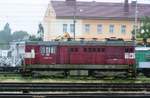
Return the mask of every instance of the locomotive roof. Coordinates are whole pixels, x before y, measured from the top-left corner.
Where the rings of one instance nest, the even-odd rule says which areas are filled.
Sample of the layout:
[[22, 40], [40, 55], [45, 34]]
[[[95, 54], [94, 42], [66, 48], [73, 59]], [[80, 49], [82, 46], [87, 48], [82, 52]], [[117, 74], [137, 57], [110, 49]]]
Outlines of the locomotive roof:
[[26, 42], [27, 45], [94, 45], [92, 46], [96, 45], [109, 46], [134, 46], [134, 42], [132, 41], [38, 41], [40, 42], [36, 41], [29, 41], [31, 42]]

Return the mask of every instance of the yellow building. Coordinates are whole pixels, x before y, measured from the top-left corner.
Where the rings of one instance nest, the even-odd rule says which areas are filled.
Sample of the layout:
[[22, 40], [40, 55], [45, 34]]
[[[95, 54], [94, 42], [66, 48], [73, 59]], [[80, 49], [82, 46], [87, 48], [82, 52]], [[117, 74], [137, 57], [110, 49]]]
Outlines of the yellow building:
[[[68, 32], [73, 39], [74, 35], [74, 21], [75, 23], [75, 35], [76, 39], [81, 38], [95, 38], [102, 39], [111, 37], [122, 38], [128, 40], [130, 40], [132, 37], [131, 31], [134, 29], [135, 21], [135, 12], [136, 2], [134, 1], [128, 4], [128, 0], [126, 0], [122, 3], [108, 3], [92, 1], [93, 2], [84, 2], [73, 0], [67, 0], [65, 1], [51, 1], [48, 6], [47, 10], [44, 17], [44, 23], [43, 21], [45, 31], [44, 38], [45, 41], [51, 40], [57, 38], [57, 36], [61, 35], [65, 32]], [[138, 16], [138, 28], [140, 25], [140, 18], [144, 16], [150, 16], [150, 5], [148, 4], [137, 4]]]

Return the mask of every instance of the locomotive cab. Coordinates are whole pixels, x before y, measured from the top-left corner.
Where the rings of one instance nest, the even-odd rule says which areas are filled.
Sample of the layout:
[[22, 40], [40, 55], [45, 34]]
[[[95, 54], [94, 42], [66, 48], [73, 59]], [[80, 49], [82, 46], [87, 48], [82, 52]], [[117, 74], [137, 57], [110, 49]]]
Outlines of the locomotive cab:
[[139, 72], [143, 73], [144, 75], [150, 77], [150, 47], [136, 47], [136, 63], [138, 71]]

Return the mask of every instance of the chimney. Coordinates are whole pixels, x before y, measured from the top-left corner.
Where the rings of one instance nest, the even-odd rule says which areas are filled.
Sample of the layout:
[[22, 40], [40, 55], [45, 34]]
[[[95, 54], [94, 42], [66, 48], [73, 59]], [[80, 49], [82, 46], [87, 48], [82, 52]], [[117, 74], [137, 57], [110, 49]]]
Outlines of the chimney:
[[73, 6], [74, 4], [75, 6], [76, 1], [77, 0], [66, 0], [67, 5]]
[[136, 3], [136, 1], [132, 1], [131, 4], [132, 6], [136, 6], [137, 1]]
[[128, 0], [125, 0], [124, 3], [124, 12], [129, 12], [129, 5]]

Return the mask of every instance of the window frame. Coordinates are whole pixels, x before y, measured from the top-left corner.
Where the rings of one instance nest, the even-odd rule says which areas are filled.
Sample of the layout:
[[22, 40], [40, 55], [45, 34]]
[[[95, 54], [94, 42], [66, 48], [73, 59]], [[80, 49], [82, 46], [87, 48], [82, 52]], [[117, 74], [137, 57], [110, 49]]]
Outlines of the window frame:
[[74, 33], [74, 24], [70, 24], [70, 32], [73, 33]]
[[40, 46], [40, 54], [44, 56], [46, 52], [45, 46]]
[[68, 24], [63, 24], [63, 32], [67, 32], [68, 30], [67, 31], [68, 27]]
[[102, 33], [103, 29], [103, 28], [102, 24], [98, 24], [97, 27], [97, 33], [100, 34]]
[[87, 33], [91, 32], [90, 31], [90, 24], [85, 24], [84, 27], [84, 31]]
[[124, 34], [126, 33], [126, 25], [121, 25], [121, 33]]
[[109, 27], [109, 33], [114, 33], [115, 29], [114, 31], [115, 28], [115, 25], [114, 24], [110, 24]]
[[40, 46], [40, 54], [43, 56], [49, 56], [53, 54], [56, 54], [56, 46]]
[[79, 48], [77, 47], [73, 47], [68, 50], [72, 53], [76, 53], [79, 52]]

